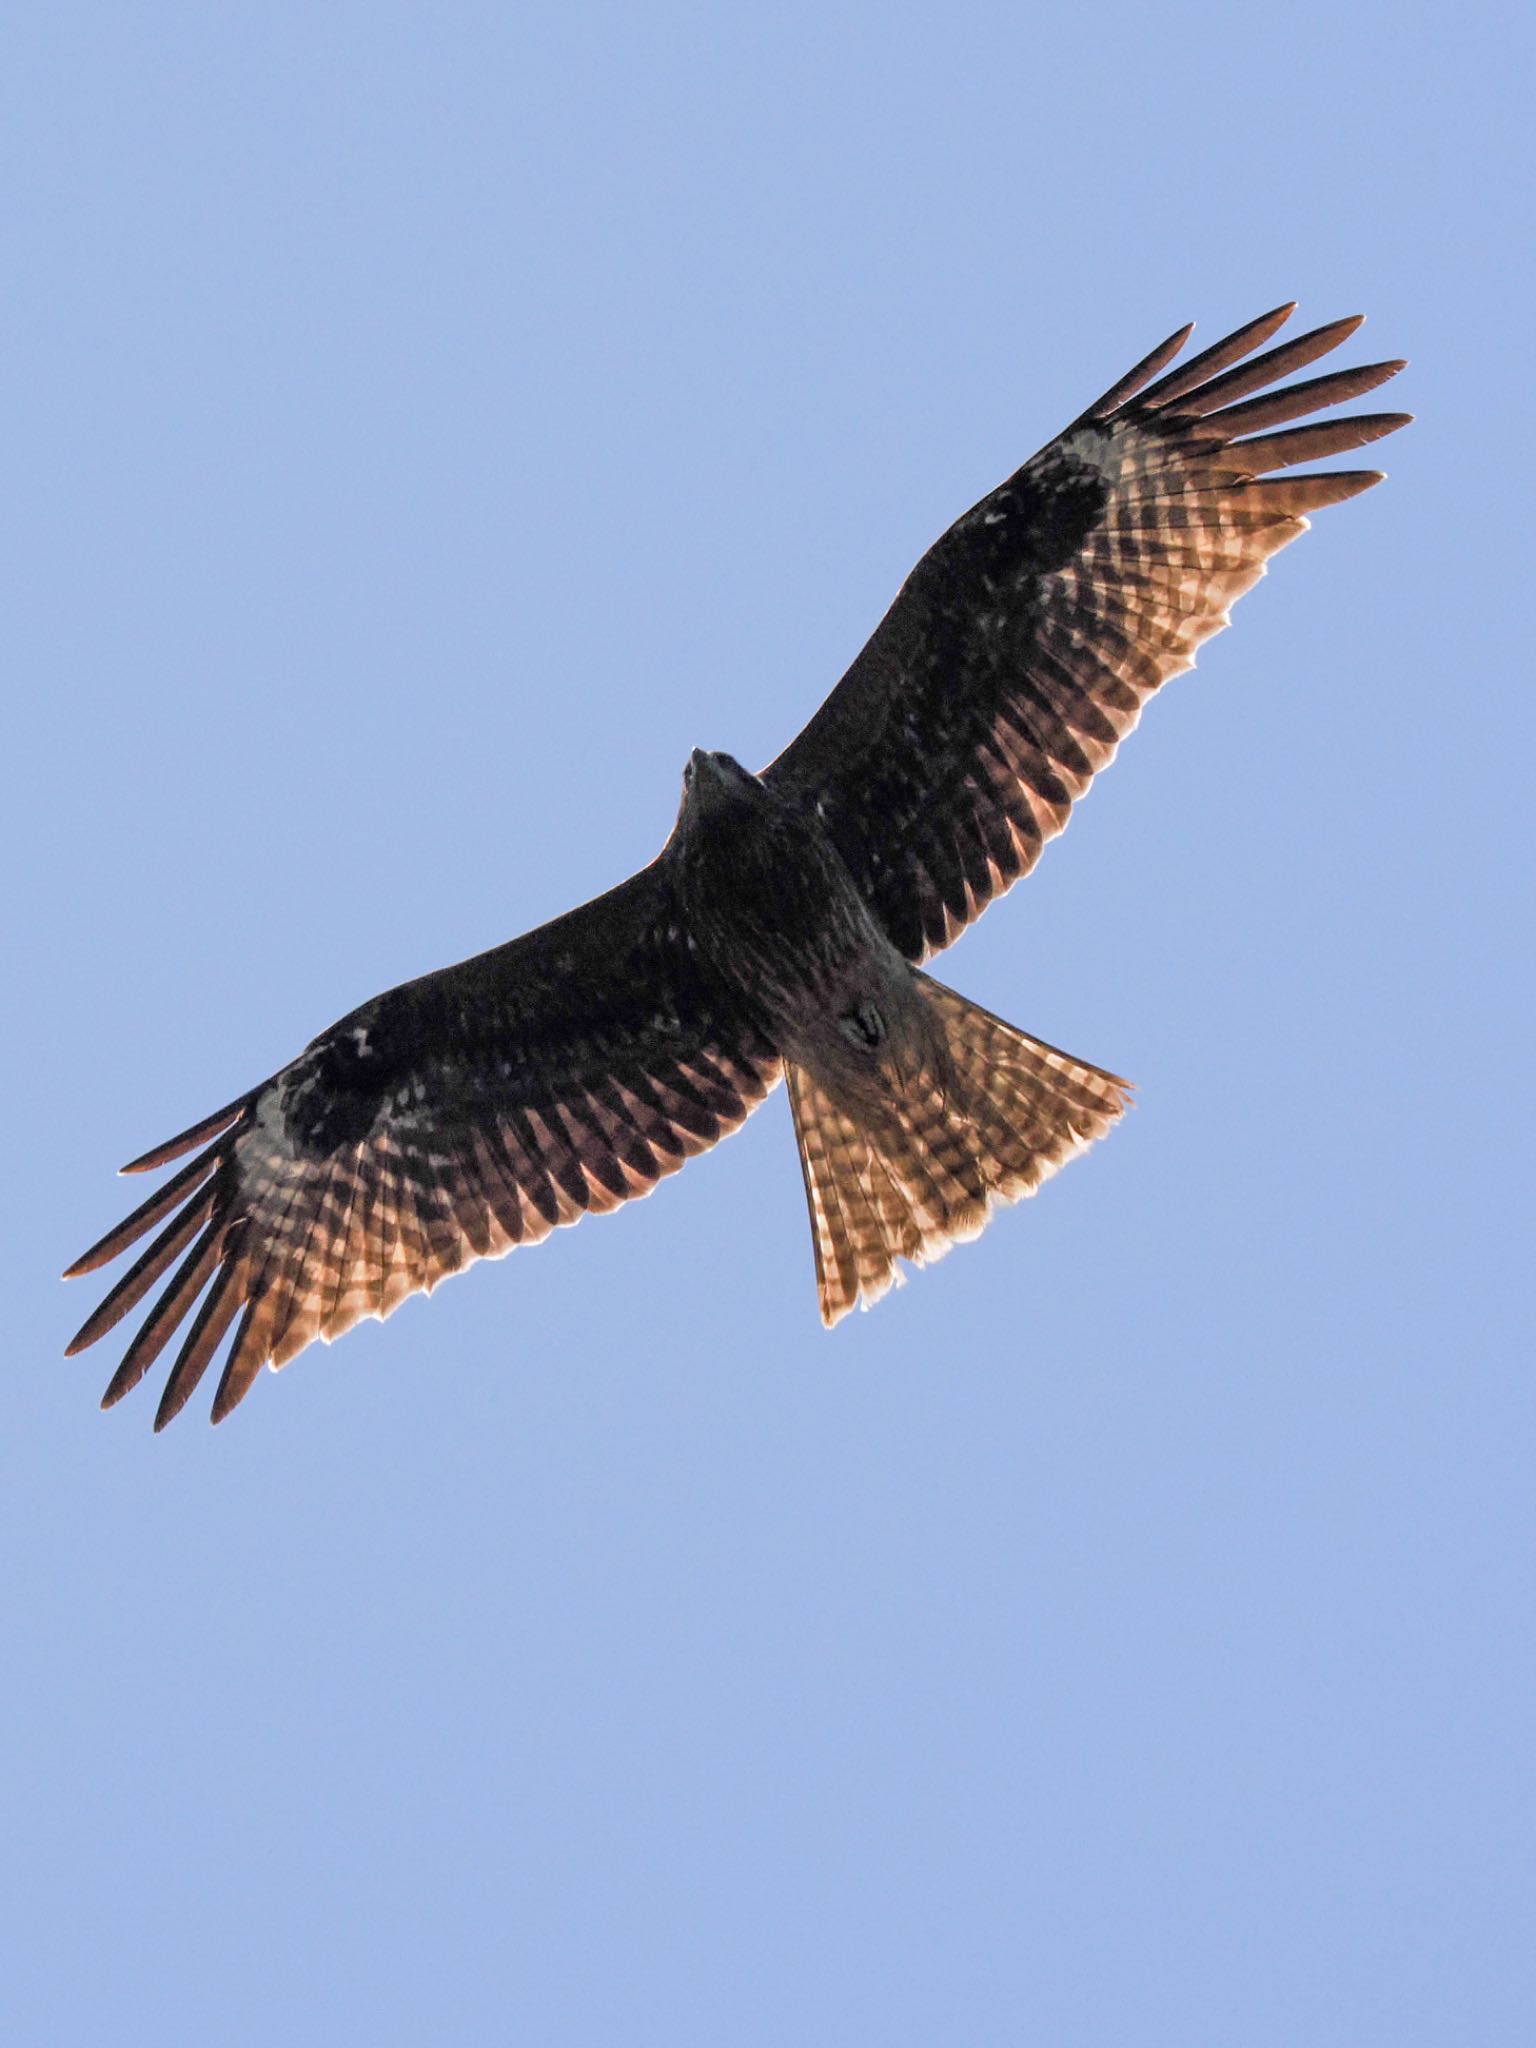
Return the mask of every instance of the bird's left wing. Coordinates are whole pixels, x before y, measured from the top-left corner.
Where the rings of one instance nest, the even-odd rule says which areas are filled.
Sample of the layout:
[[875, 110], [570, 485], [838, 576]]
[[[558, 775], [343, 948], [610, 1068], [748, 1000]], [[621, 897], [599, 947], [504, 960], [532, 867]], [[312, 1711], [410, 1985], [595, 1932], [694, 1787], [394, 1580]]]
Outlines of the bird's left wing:
[[1255, 356], [1294, 308], [1266, 314], [1152, 383], [1182, 347], [1188, 327], [1154, 350], [1062, 434], [947, 531], [912, 572], [872, 639], [810, 723], [765, 773], [772, 787], [815, 808], [892, 941], [914, 962], [941, 948], [1032, 865], [1163, 682], [1192, 664], [1199, 645], [1227, 622], [1228, 606], [1263, 574], [1266, 558], [1305, 529], [1307, 512], [1351, 496], [1380, 479], [1377, 471], [1318, 473], [1273, 480], [1269, 473], [1358, 447], [1405, 423], [1406, 414], [1378, 414], [1272, 429], [1373, 389], [1403, 365], [1390, 361], [1265, 389], [1333, 349], [1361, 323], [1343, 319]]
[[76, 1335], [71, 1353], [103, 1337], [174, 1267], [106, 1391], [108, 1407], [141, 1380], [202, 1294], [202, 1303], [173, 1366], [156, 1416], [157, 1429], [179, 1412], [239, 1316], [212, 1410], [218, 1421], [244, 1396], [264, 1361], [280, 1367], [318, 1337], [333, 1339], [366, 1315], [380, 1316], [473, 1260], [541, 1239], [554, 1227], [637, 1196], [739, 1125], [779, 1078], [779, 1057], [708, 974], [691, 945], [662, 862], [599, 898], [501, 948], [383, 994], [343, 1019], [264, 1085], [124, 1169], [143, 1171], [206, 1148], [69, 1269], [69, 1276], [100, 1267], [163, 1223], [164, 1228]]

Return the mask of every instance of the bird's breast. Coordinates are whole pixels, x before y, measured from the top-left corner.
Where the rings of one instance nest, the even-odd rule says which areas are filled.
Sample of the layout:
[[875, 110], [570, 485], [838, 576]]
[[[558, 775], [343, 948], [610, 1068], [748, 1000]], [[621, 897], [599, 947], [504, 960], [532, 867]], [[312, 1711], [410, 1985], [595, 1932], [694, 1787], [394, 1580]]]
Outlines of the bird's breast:
[[784, 1044], [870, 998], [896, 965], [905, 966], [875, 922], [843, 860], [819, 823], [795, 809], [769, 801], [709, 819], [706, 829], [690, 835], [681, 852], [682, 894], [691, 929], [714, 970], [730, 984], [778, 1043]]

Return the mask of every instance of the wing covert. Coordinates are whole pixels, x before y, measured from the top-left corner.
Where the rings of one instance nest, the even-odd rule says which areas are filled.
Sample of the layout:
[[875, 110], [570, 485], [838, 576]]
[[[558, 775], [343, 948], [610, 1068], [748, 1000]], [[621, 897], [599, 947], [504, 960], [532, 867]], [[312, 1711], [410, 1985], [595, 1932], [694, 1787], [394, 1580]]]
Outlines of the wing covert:
[[1194, 662], [1200, 644], [1227, 623], [1229, 605], [1263, 574], [1267, 557], [1306, 529], [1306, 513], [1368, 489], [1379, 472], [1330, 472], [1273, 480], [1267, 473], [1362, 446], [1406, 423], [1408, 414], [1375, 414], [1270, 430], [1373, 389], [1403, 366], [1385, 362], [1264, 391], [1339, 345], [1361, 322], [1340, 320], [1255, 356], [1295, 308], [1268, 313], [1149, 384], [1182, 349], [1188, 327], [1155, 349], [1063, 433], [952, 526], [917, 564], [876, 632], [818, 713], [765, 773], [774, 787], [815, 807], [894, 943], [915, 963], [941, 948], [1030, 867], [1135, 724], [1149, 695]]

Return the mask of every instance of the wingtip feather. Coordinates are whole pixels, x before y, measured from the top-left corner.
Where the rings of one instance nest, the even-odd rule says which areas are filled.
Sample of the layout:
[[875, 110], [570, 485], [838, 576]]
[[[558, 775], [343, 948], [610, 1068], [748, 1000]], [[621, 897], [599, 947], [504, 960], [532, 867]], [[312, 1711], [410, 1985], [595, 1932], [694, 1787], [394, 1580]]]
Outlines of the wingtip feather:
[[219, 1147], [213, 1147], [187, 1165], [79, 1256], [63, 1275], [66, 1280], [93, 1272], [116, 1259], [182, 1204], [214, 1175], [220, 1163]]
[[108, 1411], [126, 1397], [138, 1384], [143, 1375], [131, 1369], [125, 1371], [126, 1361], [114, 1373], [102, 1395], [100, 1405], [101, 1411]]
[[215, 1425], [223, 1421], [244, 1400], [268, 1355], [273, 1309], [271, 1297], [253, 1296], [247, 1306], [229, 1351], [211, 1408], [210, 1421]]
[[1159, 381], [1138, 394], [1139, 405], [1164, 411], [1182, 397], [1246, 357], [1277, 333], [1296, 310], [1296, 300], [1276, 307], [1247, 322], [1188, 359], [1173, 366]]
[[204, 1142], [221, 1134], [242, 1117], [254, 1097], [246, 1094], [122, 1166], [118, 1173], [125, 1176], [153, 1170], [177, 1159]]
[[[1330, 488], [1328, 496], [1318, 501], [1319, 507], [1347, 501], [1384, 481], [1387, 474], [1383, 469], [1331, 473], [1327, 478]], [[1318, 482], [1324, 481], [1320, 475]]]
[[1105, 417], [1124, 401], [1133, 396], [1178, 355], [1194, 330], [1194, 322], [1190, 321], [1175, 331], [1124, 374], [1084, 410], [1072, 424], [1077, 426]]

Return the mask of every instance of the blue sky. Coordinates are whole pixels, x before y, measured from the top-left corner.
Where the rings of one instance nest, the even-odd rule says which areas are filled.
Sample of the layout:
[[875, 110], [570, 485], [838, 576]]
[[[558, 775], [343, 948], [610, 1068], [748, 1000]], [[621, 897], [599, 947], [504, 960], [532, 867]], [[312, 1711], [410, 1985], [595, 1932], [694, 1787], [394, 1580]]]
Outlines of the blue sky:
[[[12, 2041], [1054, 2044], [1454, 2043], [1517, 2039], [1531, 2008], [1532, 1461], [1528, 535], [1528, 34], [1505, 11], [689, 7], [48, 7], [12, 26], [0, 89], [5, 311], [6, 1045], [12, 1079], [0, 1629], [3, 1633], [0, 2026]], [[260, 1384], [230, 1426], [150, 1433], [151, 1393], [98, 1416], [110, 1355], [58, 1355], [94, 1296], [54, 1276], [124, 1205], [114, 1166], [262, 1077], [364, 996], [536, 924], [651, 856], [696, 743], [763, 761], [810, 715], [932, 537], [1173, 326], [1194, 316], [1203, 340], [1289, 295], [1309, 321], [1369, 312], [1349, 359], [1414, 358], [1387, 396], [1420, 421], [1381, 450], [1390, 483], [1317, 521], [1143, 727], [1033, 877], [945, 959], [943, 975], [999, 1013], [1139, 1082], [1139, 1107], [1094, 1155], [868, 1316], [822, 1333], [786, 1102], [633, 1209], [471, 1275]]]

